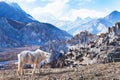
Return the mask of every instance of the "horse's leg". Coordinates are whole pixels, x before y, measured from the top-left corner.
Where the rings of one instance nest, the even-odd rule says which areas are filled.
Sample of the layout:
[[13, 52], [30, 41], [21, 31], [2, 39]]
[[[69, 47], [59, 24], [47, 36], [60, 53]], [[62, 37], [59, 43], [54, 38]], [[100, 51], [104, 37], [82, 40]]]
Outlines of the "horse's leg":
[[39, 77], [41, 73], [40, 71], [41, 67], [41, 66], [38, 67], [39, 71]]
[[23, 75], [23, 64], [24, 63], [20, 62], [18, 64], [18, 73], [19, 75]]
[[37, 73], [40, 73], [40, 70], [41, 66], [38, 62], [36, 65], [37, 70], [38, 68]]
[[20, 68], [20, 64], [21, 65], [18, 61], [18, 75], [20, 75], [20, 70], [21, 72]]
[[21, 75], [24, 75], [23, 68], [23, 63], [21, 61], [20, 70]]
[[35, 64], [37, 63], [33, 64], [33, 69], [32, 74], [35, 74], [35, 69], [36, 71], [37, 64]]
[[40, 73], [40, 69], [42, 68], [39, 68], [39, 75]]

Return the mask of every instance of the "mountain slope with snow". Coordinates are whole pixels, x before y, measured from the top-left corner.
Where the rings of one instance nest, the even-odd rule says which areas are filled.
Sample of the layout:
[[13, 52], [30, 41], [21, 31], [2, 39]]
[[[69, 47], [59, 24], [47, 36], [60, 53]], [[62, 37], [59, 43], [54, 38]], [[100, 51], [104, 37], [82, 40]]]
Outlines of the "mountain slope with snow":
[[96, 34], [105, 33], [107, 30], [107, 28], [113, 25], [117, 22], [120, 21], [120, 12], [116, 11], [111, 12], [110, 14], [105, 17], [97, 19], [92, 20], [86, 23], [77, 25], [74, 25], [74, 27], [68, 31], [70, 34], [74, 35], [82, 31], [86, 30], [94, 34]]
[[32, 16], [31, 16], [21, 9], [20, 6], [16, 3], [8, 3], [1, 1], [0, 4], [0, 17], [3, 17], [15, 20], [27, 23], [28, 22], [32, 22], [33, 20]]
[[66, 32], [62, 30], [61, 30], [53, 25], [46, 23], [42, 23], [36, 20], [31, 16], [21, 9], [19, 5], [15, 3], [8, 3], [1, 1], [0, 4], [0, 32], [1, 30], [0, 36], [1, 34], [0, 39], [0, 47], [13, 47], [17, 46], [32, 45], [44, 45], [46, 42], [54, 40], [66, 40], [67, 38], [71, 38], [72, 36]]
[[[120, 21], [120, 12], [116, 11], [111, 12], [109, 15], [108, 15], [102, 18], [93, 19], [88, 17], [84, 19], [79, 18], [79, 17], [75, 19], [77, 20], [73, 21], [69, 21], [59, 20], [54, 17], [55, 16], [49, 15], [49, 17], [47, 16], [41, 16], [40, 20], [51, 23], [61, 29], [66, 31], [72, 35], [74, 35], [81, 32], [81, 31], [85, 31], [86, 30], [94, 34], [98, 34], [106, 32], [107, 28], [115, 24], [115, 23]], [[46, 13], [45, 15], [47, 15]]]
[[76, 27], [77, 26], [79, 26], [81, 24], [86, 23], [94, 19], [91, 19], [93, 18], [88, 17], [84, 19], [82, 19], [79, 17], [77, 17], [75, 21], [65, 20], [59, 20], [52, 15], [48, 14], [44, 14], [44, 15], [39, 17], [39, 20], [43, 22], [48, 22], [58, 27], [59, 28], [68, 32], [70, 30]]

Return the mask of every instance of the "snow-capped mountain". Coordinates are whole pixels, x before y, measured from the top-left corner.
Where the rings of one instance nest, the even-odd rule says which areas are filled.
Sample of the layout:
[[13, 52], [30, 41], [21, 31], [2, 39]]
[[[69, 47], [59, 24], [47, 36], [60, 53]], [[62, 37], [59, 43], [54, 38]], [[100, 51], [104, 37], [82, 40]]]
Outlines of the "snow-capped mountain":
[[61, 29], [66, 31], [72, 35], [74, 35], [81, 32], [81, 31], [85, 31], [86, 30], [94, 34], [98, 34], [106, 32], [108, 27], [112, 26], [113, 25], [117, 22], [120, 21], [120, 12], [116, 11], [111, 12], [109, 15], [108, 15], [102, 18], [94, 19], [93, 19], [89, 17], [88, 17], [84, 19], [79, 18], [79, 17], [75, 19], [77, 20], [73, 21], [65, 21], [56, 19], [54, 16], [50, 15], [52, 17], [45, 17], [44, 19], [44, 16], [42, 16], [44, 20], [45, 19], [47, 20], [44, 22], [49, 22]]
[[[60, 22], [54, 25], [59, 26], [59, 28], [64, 30], [68, 32], [70, 31], [68, 30], [70, 30], [76, 27], [76, 26], [80, 26], [78, 25], [83, 24], [92, 20], [93, 19], [89, 18], [82, 19], [79, 17], [77, 17], [75, 21], [58, 21]], [[61, 26], [60, 24], [61, 22]]]
[[32, 22], [33, 20], [32, 16], [31, 16], [21, 9], [19, 5], [16, 3], [8, 3], [1, 1], [0, 4], [0, 17], [3, 17], [15, 20], [23, 22], [27, 22], [25, 23], [29, 22]]
[[119, 22], [120, 20], [120, 12], [118, 11], [114, 11], [105, 17], [103, 18], [113, 24], [114, 23]]
[[84, 19], [82, 19], [79, 17], [77, 17], [75, 21], [65, 20], [59, 20], [55, 17], [53, 15], [49, 14], [45, 13], [47, 14], [43, 14], [45, 15], [39, 17], [39, 20], [43, 22], [48, 22], [56, 26], [61, 29], [66, 31], [69, 32], [69, 30], [73, 29], [75, 27], [80, 25], [81, 24], [86, 23], [94, 19], [91, 19], [93, 18], [88, 17]]
[[27, 44], [28, 45], [44, 45], [46, 42], [54, 40], [64, 40], [68, 38], [71, 38], [72, 36], [66, 32], [62, 30], [61, 30], [53, 25], [51, 24], [46, 23], [42, 23], [36, 20], [30, 15], [26, 13], [26, 12], [22, 10], [18, 4], [14, 3], [7, 3], [2, 1], [1, 3], [0, 1], [0, 47], [9, 47], [22, 46]]
[[106, 32], [108, 27], [111, 26], [111, 23], [101, 18], [102, 19], [96, 19], [89, 22], [88, 23], [80, 24], [77, 26], [68, 31], [69, 33], [74, 35], [82, 31], [85, 31], [86, 30], [94, 34], [100, 33], [101, 31], [101, 33]]
[[96, 34], [105, 33], [107, 30], [107, 28], [113, 25], [117, 22], [120, 21], [120, 12], [116, 11], [111, 12], [110, 14], [105, 17], [97, 19], [95, 19], [83, 24], [74, 25], [74, 27], [70, 30], [68, 32], [73, 35], [74, 35], [82, 31], [86, 30], [94, 34]]

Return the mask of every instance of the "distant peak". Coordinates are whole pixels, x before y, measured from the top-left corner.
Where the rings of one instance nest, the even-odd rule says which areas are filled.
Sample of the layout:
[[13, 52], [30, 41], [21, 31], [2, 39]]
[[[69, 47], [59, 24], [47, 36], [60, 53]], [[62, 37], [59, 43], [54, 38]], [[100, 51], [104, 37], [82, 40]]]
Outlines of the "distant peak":
[[114, 11], [113, 11], [108, 15], [105, 17], [108, 21], [108, 18], [110, 20], [112, 18], [120, 16], [120, 12], [116, 10]]
[[11, 2], [7, 4], [11, 5], [9, 6], [15, 7], [13, 8], [21, 9], [21, 8], [18, 4], [14, 2]]
[[120, 12], [116, 10], [111, 13], [116, 13]]
[[7, 3], [3, 1], [0, 1], [0, 4], [2, 4], [6, 5]]
[[88, 17], [84, 18], [84, 20], [88, 20], [93, 19], [91, 17]]
[[116, 10], [112, 12], [111, 11], [110, 15], [116, 14], [120, 14], [120, 12]]
[[6, 3], [4, 1], [0, 1], [0, 3]]
[[0, 6], [4, 6], [3, 5], [5, 6], [3, 7], [10, 6], [17, 9], [21, 9], [19, 5], [17, 3], [13, 2], [5, 1], [7, 2], [3, 1], [0, 1]]
[[78, 21], [82, 20], [79, 16], [78, 18], [77, 16], [76, 21]]

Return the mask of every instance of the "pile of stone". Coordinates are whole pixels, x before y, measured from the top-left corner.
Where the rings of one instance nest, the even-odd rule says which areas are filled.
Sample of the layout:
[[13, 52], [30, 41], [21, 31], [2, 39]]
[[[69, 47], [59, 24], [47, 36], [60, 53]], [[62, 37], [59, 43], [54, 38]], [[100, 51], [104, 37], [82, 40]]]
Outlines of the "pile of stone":
[[[96, 37], [93, 38], [95, 39], [91, 39], [85, 36], [87, 40], [86, 41], [88, 42], [84, 42], [80, 43], [70, 46], [69, 45], [68, 51], [66, 55], [67, 56], [66, 60], [66, 64], [69, 66], [79, 65], [88, 64], [86, 65], [91, 64], [102, 63], [106, 63], [120, 61], [120, 22], [119, 22], [115, 24], [116, 25], [110, 28], [108, 28], [108, 32], [107, 33], [103, 33], [99, 35]], [[77, 35], [78, 40], [82, 40], [83, 39], [79, 39], [79, 37], [82, 38], [78, 35]], [[75, 38], [72, 39], [76, 39], [76, 35]], [[80, 42], [82, 41], [78, 41]]]

